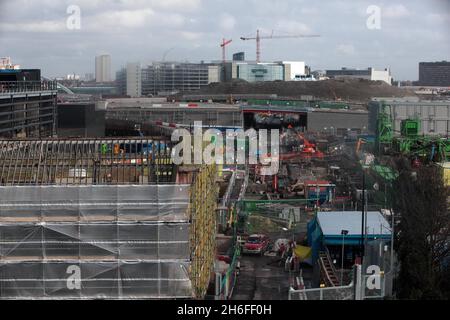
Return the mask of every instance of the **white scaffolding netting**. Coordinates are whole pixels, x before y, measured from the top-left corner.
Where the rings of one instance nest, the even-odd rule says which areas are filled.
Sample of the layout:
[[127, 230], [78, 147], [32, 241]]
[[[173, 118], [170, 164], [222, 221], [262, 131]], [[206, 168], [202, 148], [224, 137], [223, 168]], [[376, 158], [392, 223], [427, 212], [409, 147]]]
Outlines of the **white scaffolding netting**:
[[190, 229], [189, 204], [189, 185], [161, 185], [103, 186], [22, 186], [0, 187], [0, 298], [187, 298], [192, 297], [192, 285], [189, 272], [191, 262], [189, 236]]

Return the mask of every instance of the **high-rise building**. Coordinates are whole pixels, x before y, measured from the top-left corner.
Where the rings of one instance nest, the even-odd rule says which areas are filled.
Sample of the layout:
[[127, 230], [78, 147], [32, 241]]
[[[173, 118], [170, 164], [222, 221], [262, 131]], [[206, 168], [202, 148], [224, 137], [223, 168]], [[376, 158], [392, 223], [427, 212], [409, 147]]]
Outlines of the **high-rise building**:
[[96, 82], [109, 82], [112, 80], [111, 77], [111, 56], [109, 55], [101, 55], [96, 57], [95, 62], [95, 76]]
[[444, 61], [439, 62], [419, 62], [419, 85], [426, 86], [441, 86], [443, 87], [450, 86], [450, 62]]

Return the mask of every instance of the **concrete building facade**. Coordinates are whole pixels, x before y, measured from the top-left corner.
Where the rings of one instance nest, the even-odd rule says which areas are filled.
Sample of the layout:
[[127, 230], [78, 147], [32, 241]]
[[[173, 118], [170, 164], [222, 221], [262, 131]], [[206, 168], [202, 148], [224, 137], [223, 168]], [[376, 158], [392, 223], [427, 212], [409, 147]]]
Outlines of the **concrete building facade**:
[[295, 80], [302, 76], [306, 75], [305, 68], [305, 62], [299, 61], [282, 61], [281, 64], [283, 64], [284, 68], [284, 80], [287, 81]]
[[298, 77], [304, 76], [306, 72], [305, 62], [299, 61], [289, 61], [267, 62], [249, 62], [235, 60], [231, 62], [226, 62], [223, 67], [222, 81], [230, 81], [233, 79], [241, 79], [249, 82], [272, 81], [289, 81], [298, 79]]
[[233, 54], [233, 61], [245, 61], [245, 52], [238, 52]]
[[109, 55], [100, 55], [95, 58], [95, 78], [96, 82], [109, 82], [112, 80], [111, 77], [111, 56]]
[[132, 97], [140, 97], [142, 94], [142, 67], [140, 63], [136, 62], [137, 63], [127, 63], [126, 67], [123, 68], [116, 73], [116, 81], [117, 91], [120, 95]]
[[388, 67], [384, 70], [376, 70], [370, 66], [368, 69], [353, 69], [343, 68], [339, 70], [326, 70], [326, 76], [330, 78], [339, 79], [344, 79], [348, 78], [355, 79], [362, 79], [374, 81], [383, 81], [390, 85], [392, 84], [392, 78], [390, 69]]

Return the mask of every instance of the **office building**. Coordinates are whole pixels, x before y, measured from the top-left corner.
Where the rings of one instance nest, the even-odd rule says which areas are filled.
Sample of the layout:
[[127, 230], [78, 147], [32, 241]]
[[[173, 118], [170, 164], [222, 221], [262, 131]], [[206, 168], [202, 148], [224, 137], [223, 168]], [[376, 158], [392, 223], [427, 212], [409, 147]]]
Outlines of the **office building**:
[[339, 70], [326, 70], [326, 76], [330, 78], [337, 79], [362, 79], [374, 81], [383, 81], [390, 85], [392, 84], [392, 78], [390, 69], [388, 67], [384, 70], [376, 70], [371, 67], [365, 69], [359, 69], [343, 68]]
[[286, 81], [297, 80], [306, 75], [306, 69], [305, 62], [299, 61], [281, 61], [283, 62], [279, 62], [284, 66], [284, 80]]
[[119, 94], [125, 95], [133, 97], [173, 94], [182, 91], [190, 91], [197, 90], [211, 83], [220, 81], [221, 75], [221, 69], [220, 65], [211, 63], [189, 63], [167, 62], [156, 62], [142, 68], [139, 64], [128, 64], [127, 67], [118, 72], [116, 81]]
[[255, 62], [233, 61], [224, 63], [222, 79], [224, 81], [230, 81], [233, 79], [241, 79], [249, 82], [272, 81], [289, 81], [294, 80], [298, 77], [305, 75], [306, 71], [305, 62], [297, 61], [262, 62], [259, 63]]
[[49, 137], [56, 133], [56, 116], [57, 84], [53, 81], [41, 81], [40, 69], [7, 69], [6, 67], [0, 70], [0, 137], [12, 138]]
[[369, 114], [369, 130], [372, 134], [376, 132], [376, 126], [378, 115], [384, 102], [392, 120], [393, 126], [392, 128], [394, 132], [401, 132], [401, 124], [403, 120], [412, 119], [420, 119], [420, 129], [419, 134], [448, 136], [450, 131], [450, 102], [446, 101], [422, 101], [415, 97], [410, 98], [375, 98], [368, 104]]
[[426, 86], [439, 86], [446, 87], [450, 86], [450, 62], [444, 61], [440, 62], [419, 62], [419, 85]]

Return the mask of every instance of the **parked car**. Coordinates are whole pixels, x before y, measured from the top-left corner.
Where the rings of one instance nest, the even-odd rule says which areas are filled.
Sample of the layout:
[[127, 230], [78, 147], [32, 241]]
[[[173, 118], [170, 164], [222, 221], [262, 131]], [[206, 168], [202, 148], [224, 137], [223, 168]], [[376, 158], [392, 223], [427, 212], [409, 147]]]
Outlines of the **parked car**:
[[269, 244], [269, 239], [266, 235], [260, 234], [255, 234], [249, 236], [243, 247], [243, 253], [254, 254], [258, 254], [262, 255], [268, 250]]

